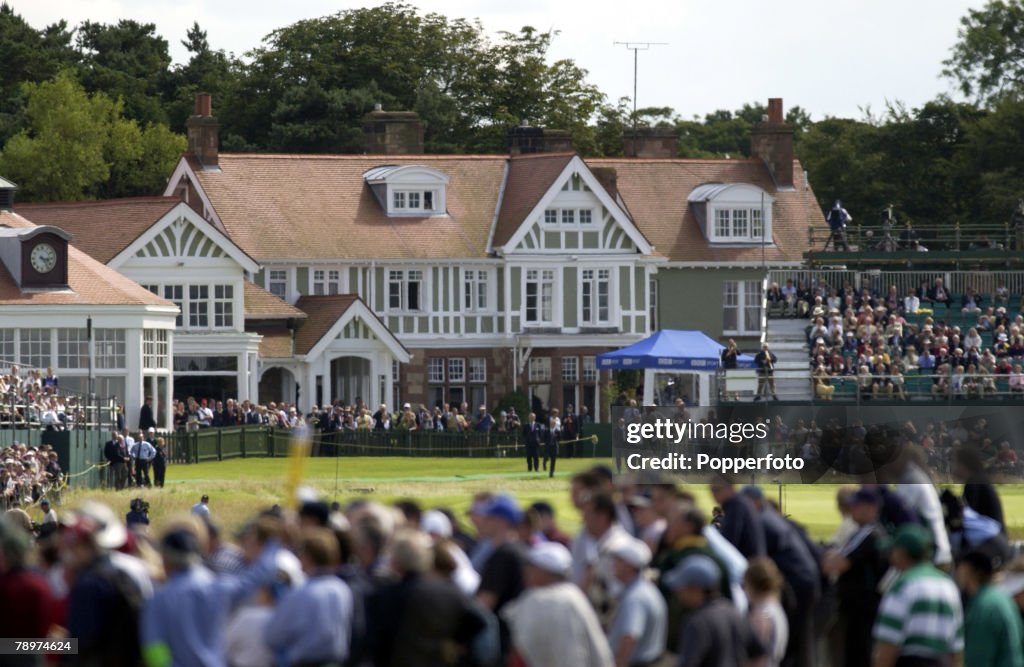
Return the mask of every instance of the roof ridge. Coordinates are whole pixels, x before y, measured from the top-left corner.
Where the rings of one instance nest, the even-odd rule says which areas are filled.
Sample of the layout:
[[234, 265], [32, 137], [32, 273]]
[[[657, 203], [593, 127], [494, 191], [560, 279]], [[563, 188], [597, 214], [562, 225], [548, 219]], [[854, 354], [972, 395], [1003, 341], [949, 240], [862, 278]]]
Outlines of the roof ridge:
[[594, 162], [615, 162], [638, 163], [683, 163], [687, 164], [696, 163], [760, 163], [760, 159], [753, 157], [725, 158], [680, 158], [676, 157], [666, 158], [643, 158], [621, 157], [592, 157], [590, 158], [583, 158], [585, 162], [589, 163]]
[[558, 152], [543, 152], [522, 154], [510, 155], [509, 158], [516, 161], [534, 159], [559, 158], [571, 158], [579, 155], [574, 151], [560, 151]]

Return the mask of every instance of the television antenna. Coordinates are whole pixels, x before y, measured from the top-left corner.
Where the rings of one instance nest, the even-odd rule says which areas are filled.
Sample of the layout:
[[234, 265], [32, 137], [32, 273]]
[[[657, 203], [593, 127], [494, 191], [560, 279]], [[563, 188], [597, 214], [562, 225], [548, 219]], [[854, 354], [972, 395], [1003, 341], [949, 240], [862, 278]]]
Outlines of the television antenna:
[[656, 42], [627, 42], [615, 41], [612, 45], [619, 46], [623, 46], [627, 49], [633, 51], [634, 57], [633, 115], [633, 129], [635, 130], [637, 126], [637, 92], [638, 70], [638, 53], [642, 50], [649, 50], [654, 46], [668, 45], [668, 43]]

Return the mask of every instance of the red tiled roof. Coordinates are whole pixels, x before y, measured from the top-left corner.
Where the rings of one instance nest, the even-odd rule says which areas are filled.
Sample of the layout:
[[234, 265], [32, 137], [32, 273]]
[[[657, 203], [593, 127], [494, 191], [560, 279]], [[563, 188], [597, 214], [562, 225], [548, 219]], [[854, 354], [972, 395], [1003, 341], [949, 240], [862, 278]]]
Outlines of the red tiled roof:
[[[446, 156], [424, 155], [402, 156], [233, 154], [223, 152], [219, 157], [219, 171], [203, 171], [193, 159], [189, 159], [199, 181], [232, 239], [255, 259], [340, 259], [484, 258], [507, 160], [506, 156]], [[387, 165], [422, 165], [445, 173], [450, 179], [446, 196], [448, 215], [424, 218], [388, 217], [364, 180], [363, 174], [371, 168]]]
[[340, 294], [338, 295], [304, 296], [296, 302], [296, 307], [307, 314], [307, 318], [298, 329], [295, 340], [295, 354], [307, 354], [334, 325], [337, 321], [359, 298], [357, 294]]
[[804, 173], [798, 161], [794, 161], [794, 182], [799, 186], [793, 191], [777, 191], [766, 166], [759, 159], [638, 159], [610, 158], [586, 160], [591, 167], [610, 167], [616, 170], [617, 188], [638, 227], [659, 253], [674, 261], [715, 262], [762, 261], [762, 246], [743, 247], [715, 246], [707, 241], [688, 205], [688, 195], [698, 186], [705, 183], [748, 183], [762, 188], [775, 199], [772, 221], [772, 245], [764, 247], [764, 259], [769, 262], [800, 262], [807, 247], [807, 228], [824, 224], [824, 218], [812, 191], [803, 189]]
[[246, 281], [244, 285], [244, 301], [245, 317], [249, 319], [275, 319], [306, 318], [307, 314], [252, 282]]
[[[2, 263], [0, 263], [0, 305], [152, 305], [173, 307], [173, 303], [153, 294], [138, 284], [96, 260], [71, 244], [68, 250], [68, 277], [69, 289], [65, 290], [23, 292]], [[37, 226], [17, 213], [0, 210], [0, 224], [16, 228], [29, 228]]]
[[181, 201], [180, 197], [163, 197], [141, 197], [82, 202], [68, 202], [25, 204], [16, 204], [15, 211], [37, 225], [51, 225], [59, 227], [72, 234], [74, 245], [95, 259], [105, 264], [126, 248], [158, 220]]
[[492, 244], [495, 247], [503, 246], [515, 233], [564, 169], [575, 155], [571, 153], [564, 154], [540, 154], [513, 156], [509, 161], [509, 172]]

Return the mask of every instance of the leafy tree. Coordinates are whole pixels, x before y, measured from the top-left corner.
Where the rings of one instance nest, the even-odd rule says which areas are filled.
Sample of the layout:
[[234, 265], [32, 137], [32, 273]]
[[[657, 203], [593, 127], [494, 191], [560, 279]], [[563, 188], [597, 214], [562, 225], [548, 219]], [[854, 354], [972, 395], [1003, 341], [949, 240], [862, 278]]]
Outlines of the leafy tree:
[[164, 108], [171, 127], [175, 132], [184, 132], [186, 119], [193, 113], [195, 94], [201, 92], [211, 93], [218, 107], [215, 111], [223, 123], [231, 113], [231, 107], [223, 106], [238, 86], [241, 68], [241, 62], [221, 50], [214, 50], [210, 45], [205, 31], [195, 21], [182, 42], [191, 56], [186, 64], [173, 67], [166, 78]]
[[162, 103], [161, 89], [166, 83], [171, 60], [167, 41], [158, 35], [154, 23], [143, 24], [130, 20], [121, 20], [115, 26], [86, 21], [77, 30], [77, 44], [81, 57], [79, 79], [88, 92], [101, 91], [113, 99], [122, 98], [126, 116], [143, 123], [168, 121], [167, 115]]
[[134, 121], [123, 118], [123, 102], [113, 100], [101, 93], [87, 94], [69, 71], [63, 71], [51, 81], [25, 84], [27, 127], [10, 139], [0, 153], [0, 172], [18, 183], [23, 197], [29, 200], [54, 201], [151, 193], [162, 186], [186, 144], [181, 136], [171, 134], [164, 126], [152, 125], [142, 131]]
[[60, 68], [72, 65], [76, 57], [71, 45], [71, 34], [63, 21], [51, 25], [42, 30], [35, 30], [5, 2], [0, 4], [0, 63], [4, 63], [0, 70], [0, 145], [22, 128], [24, 120], [22, 114], [24, 102], [21, 92], [21, 85], [26, 82], [36, 82], [52, 78]]
[[957, 43], [953, 47], [951, 56], [944, 62], [944, 75], [956, 81], [963, 93], [989, 106], [1005, 95], [1019, 95], [1024, 87], [1024, 0], [990, 0], [981, 9], [970, 9], [965, 17], [961, 17]]

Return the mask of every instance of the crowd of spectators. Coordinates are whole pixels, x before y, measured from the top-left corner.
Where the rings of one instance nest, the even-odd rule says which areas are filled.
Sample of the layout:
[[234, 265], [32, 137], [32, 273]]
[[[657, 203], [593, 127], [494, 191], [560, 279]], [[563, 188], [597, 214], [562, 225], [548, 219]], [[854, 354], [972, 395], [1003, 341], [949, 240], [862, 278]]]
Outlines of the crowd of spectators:
[[64, 476], [56, 452], [48, 445], [33, 447], [16, 443], [11, 446], [0, 449], [0, 506], [3, 510], [28, 506], [38, 502], [49, 490], [58, 491]]
[[[184, 431], [215, 427], [251, 425], [288, 429], [304, 426], [325, 433], [348, 431], [423, 431], [457, 433], [515, 433], [521, 431], [523, 419], [512, 406], [493, 415], [485, 405], [479, 405], [475, 412], [468, 403], [437, 405], [432, 409], [423, 404], [404, 403], [400, 409], [393, 410], [384, 403], [372, 408], [359, 398], [350, 404], [340, 399], [322, 407], [314, 406], [307, 412], [298, 409], [296, 405], [284, 402], [270, 402], [264, 405], [249, 401], [206, 399], [197, 400], [191, 396], [185, 400], [175, 400], [173, 409], [175, 430]], [[582, 434], [582, 426], [593, 422], [587, 407], [582, 405], [578, 414], [570, 404], [564, 412], [556, 409], [541, 413], [539, 419], [547, 425], [547, 417], [552, 415], [558, 419], [558, 429], [563, 437], [577, 437]], [[149, 428], [145, 406], [138, 422], [141, 428]]]
[[[916, 395], [939, 399], [1024, 398], [1024, 303], [1011, 304], [1011, 294], [1004, 281], [1000, 281], [990, 295], [982, 295], [968, 286], [962, 295], [954, 295], [939, 278], [901, 294], [894, 285], [881, 293], [868, 282], [856, 289], [848, 281], [839, 286], [829, 286], [824, 280], [800, 281], [787, 280], [784, 286], [772, 283], [767, 297], [772, 313], [811, 320], [807, 332], [811, 377], [816, 400], [832, 400], [839, 386], [853, 387], [859, 399], [910, 400]], [[927, 384], [908, 386], [908, 376], [927, 376]]]
[[16, 365], [12, 365], [9, 372], [0, 376], [0, 426], [15, 428], [43, 428], [49, 430], [68, 430], [85, 421], [85, 407], [78, 396], [62, 394], [59, 388], [59, 380], [51, 367], [44, 371], [33, 369], [24, 371]]
[[465, 526], [454, 512], [408, 500], [388, 506], [361, 498], [341, 506], [307, 496], [296, 513], [275, 505], [253, 515], [232, 539], [217, 524], [217, 505], [205, 496], [186, 518], [164, 518], [154, 533], [145, 501], [134, 500], [126, 523], [105, 506], [86, 501], [55, 524], [36, 527], [8, 514], [0, 522], [0, 624], [10, 635], [51, 637], [57, 628], [78, 639], [79, 660], [87, 664], [169, 664], [402, 666], [680, 666], [945, 665], [1017, 665], [1024, 661], [1024, 562], [1012, 562], [999, 493], [973, 461], [957, 458], [957, 473], [964, 483], [961, 493], [939, 492], [913, 456], [901, 458], [898, 483], [842, 487], [837, 494], [841, 520], [830, 540], [815, 541], [758, 486], [738, 488], [723, 478], [711, 481], [714, 523], [692, 492], [667, 478], [617, 478], [603, 465], [573, 475], [569, 497], [582, 519], [574, 537], [560, 530], [551, 502], [539, 501], [525, 507], [505, 493], [479, 492], [472, 499]]

